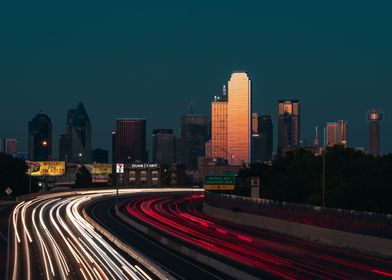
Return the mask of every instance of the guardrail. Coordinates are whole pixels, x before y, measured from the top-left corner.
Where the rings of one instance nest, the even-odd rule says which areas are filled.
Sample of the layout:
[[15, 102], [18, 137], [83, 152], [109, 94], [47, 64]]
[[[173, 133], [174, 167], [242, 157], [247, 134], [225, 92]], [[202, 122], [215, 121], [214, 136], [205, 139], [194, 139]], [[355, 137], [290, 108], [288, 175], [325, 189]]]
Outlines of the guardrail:
[[253, 199], [253, 198], [206, 192], [205, 200], [207, 204], [216, 207], [234, 211], [257, 215], [309, 225], [342, 231], [372, 236], [383, 238], [392, 239], [392, 215], [340, 209], [329, 208], [293, 203], [282, 202], [263, 199]]

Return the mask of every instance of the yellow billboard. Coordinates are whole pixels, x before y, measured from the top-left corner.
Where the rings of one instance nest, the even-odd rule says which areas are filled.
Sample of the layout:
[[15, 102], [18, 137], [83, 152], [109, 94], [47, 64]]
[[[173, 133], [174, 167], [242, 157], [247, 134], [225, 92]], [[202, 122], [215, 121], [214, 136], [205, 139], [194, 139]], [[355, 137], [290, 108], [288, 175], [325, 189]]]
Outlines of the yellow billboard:
[[91, 174], [94, 175], [108, 175], [112, 173], [112, 165], [110, 164], [92, 164], [91, 167]]
[[63, 161], [44, 161], [36, 162], [28, 161], [26, 163], [29, 169], [28, 170], [28, 174], [32, 176], [60, 176], [64, 174], [65, 172], [65, 162]]

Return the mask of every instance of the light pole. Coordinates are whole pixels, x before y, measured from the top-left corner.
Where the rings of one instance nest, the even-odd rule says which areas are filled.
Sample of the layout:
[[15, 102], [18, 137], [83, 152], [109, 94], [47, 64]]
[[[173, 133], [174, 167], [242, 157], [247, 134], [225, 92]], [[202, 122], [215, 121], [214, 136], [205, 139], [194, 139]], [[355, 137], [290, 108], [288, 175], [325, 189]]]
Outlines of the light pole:
[[[30, 158], [29, 165], [29, 194], [31, 194], [31, 180], [32, 166], [32, 162]], [[46, 147], [48, 144], [49, 143], [45, 140], [42, 141], [38, 143], [33, 147], [33, 152], [32, 156], [34, 160], [34, 152], [35, 148], [36, 148], [41, 145], [44, 147]]]
[[323, 155], [323, 163], [322, 178], [323, 182], [322, 180], [322, 207], [325, 207], [325, 161], [326, 151], [324, 148]]

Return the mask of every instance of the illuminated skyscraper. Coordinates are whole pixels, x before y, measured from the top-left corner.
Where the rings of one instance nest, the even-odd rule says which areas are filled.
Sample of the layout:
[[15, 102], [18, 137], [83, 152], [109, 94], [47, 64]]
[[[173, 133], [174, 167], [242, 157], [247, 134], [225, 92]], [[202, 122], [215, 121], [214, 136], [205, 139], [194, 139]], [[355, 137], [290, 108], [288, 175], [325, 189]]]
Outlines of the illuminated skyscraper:
[[29, 160], [38, 161], [46, 161], [52, 159], [52, 124], [50, 119], [47, 115], [40, 111], [28, 124], [28, 139], [29, 147], [28, 145]]
[[328, 146], [341, 145], [347, 146], [347, 121], [341, 120], [340, 120], [336, 122], [328, 122], [327, 125], [326, 130], [327, 136], [326, 134], [327, 143], [326, 143]]
[[382, 110], [378, 108], [371, 108], [367, 113], [367, 119], [369, 123], [369, 153], [376, 157], [380, 155], [380, 125], [383, 119], [384, 114]]
[[299, 100], [279, 100], [278, 105], [278, 154], [280, 157], [284, 157], [287, 150], [298, 147], [300, 139], [300, 105]]
[[214, 97], [214, 100], [211, 105], [211, 114], [212, 118], [211, 123], [211, 156], [220, 158], [227, 159], [227, 125], [228, 121], [227, 117], [227, 111], [228, 105], [226, 92], [226, 88], [224, 85], [223, 90], [223, 95], [219, 97], [217, 96]]
[[148, 154], [146, 148], [146, 119], [134, 118], [121, 118], [116, 120], [116, 132], [112, 134], [113, 147], [114, 149], [113, 161], [120, 163], [148, 162]]
[[246, 72], [234, 72], [231, 77], [228, 83], [227, 127], [227, 151], [229, 164], [237, 165], [243, 163], [247, 164], [250, 163], [251, 157], [251, 82]]

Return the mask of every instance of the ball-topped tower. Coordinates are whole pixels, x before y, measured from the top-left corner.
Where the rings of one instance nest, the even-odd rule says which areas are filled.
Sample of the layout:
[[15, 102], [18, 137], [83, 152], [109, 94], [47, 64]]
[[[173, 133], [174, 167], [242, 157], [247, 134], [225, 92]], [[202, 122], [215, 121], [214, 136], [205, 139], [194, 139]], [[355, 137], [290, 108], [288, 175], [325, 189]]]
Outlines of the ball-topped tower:
[[380, 155], [380, 125], [384, 117], [384, 113], [381, 109], [377, 107], [372, 107], [374, 108], [369, 109], [367, 113], [367, 119], [369, 123], [369, 153], [376, 157]]

